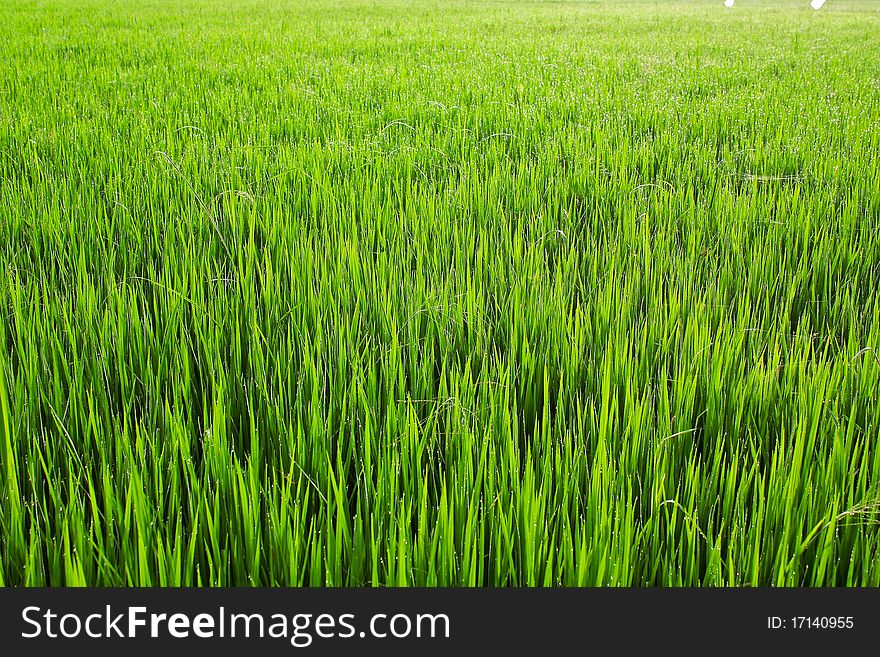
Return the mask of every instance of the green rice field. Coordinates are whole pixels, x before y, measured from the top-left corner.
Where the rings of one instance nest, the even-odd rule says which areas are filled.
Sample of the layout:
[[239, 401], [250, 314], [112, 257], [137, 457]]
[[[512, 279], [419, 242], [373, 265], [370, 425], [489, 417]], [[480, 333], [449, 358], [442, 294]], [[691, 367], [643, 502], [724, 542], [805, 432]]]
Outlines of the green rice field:
[[800, 0], [646, 0], [22, 0], [0, 0], [0, 578], [2, 586], [880, 586], [880, 4], [874, 0], [830, 0], [820, 12]]

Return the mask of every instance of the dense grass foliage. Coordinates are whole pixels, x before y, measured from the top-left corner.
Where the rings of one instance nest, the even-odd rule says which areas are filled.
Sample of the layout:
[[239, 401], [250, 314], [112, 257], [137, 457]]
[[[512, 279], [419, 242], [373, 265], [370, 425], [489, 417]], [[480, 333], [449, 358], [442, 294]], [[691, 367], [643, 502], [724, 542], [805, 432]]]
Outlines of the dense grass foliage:
[[732, 11], [713, 0], [594, 2], [336, 0], [0, 1], [0, 582], [4, 585], [878, 585], [880, 577], [880, 5], [867, 0], [832, 0], [818, 13], [805, 2], [740, 0]]

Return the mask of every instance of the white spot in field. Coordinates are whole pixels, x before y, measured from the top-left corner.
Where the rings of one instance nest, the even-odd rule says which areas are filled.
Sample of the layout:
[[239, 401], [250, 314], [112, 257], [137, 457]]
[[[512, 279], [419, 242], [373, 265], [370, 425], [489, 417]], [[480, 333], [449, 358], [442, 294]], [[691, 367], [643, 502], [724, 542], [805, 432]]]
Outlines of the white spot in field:
[[812, 0], [810, 4], [810, 5], [814, 10], [818, 10], [822, 8], [827, 0]]
[[734, 0], [724, 0], [724, 6], [729, 8], [734, 6]]

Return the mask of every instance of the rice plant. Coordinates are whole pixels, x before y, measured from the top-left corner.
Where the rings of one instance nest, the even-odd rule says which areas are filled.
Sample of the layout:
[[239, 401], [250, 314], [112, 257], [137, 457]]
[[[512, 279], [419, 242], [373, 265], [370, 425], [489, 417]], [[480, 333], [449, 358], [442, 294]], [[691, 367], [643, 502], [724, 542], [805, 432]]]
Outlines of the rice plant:
[[732, 11], [713, 0], [562, 1], [412, 0], [130, 0], [0, 0], [0, 578], [0, 585], [289, 586], [809, 586], [880, 585], [880, 5], [870, 0], [832, 0], [819, 12], [796, 0], [740, 0]]

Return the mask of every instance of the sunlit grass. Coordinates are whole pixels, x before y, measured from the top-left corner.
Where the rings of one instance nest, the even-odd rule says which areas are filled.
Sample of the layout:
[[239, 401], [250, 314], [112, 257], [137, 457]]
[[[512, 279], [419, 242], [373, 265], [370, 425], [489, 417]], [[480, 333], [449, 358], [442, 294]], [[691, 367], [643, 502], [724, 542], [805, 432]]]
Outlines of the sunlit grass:
[[867, 0], [835, 0], [816, 13], [804, 2], [631, 2], [225, 1], [142, 2], [0, 2], [0, 471], [0, 585], [880, 585], [880, 291], [880, 6]]

